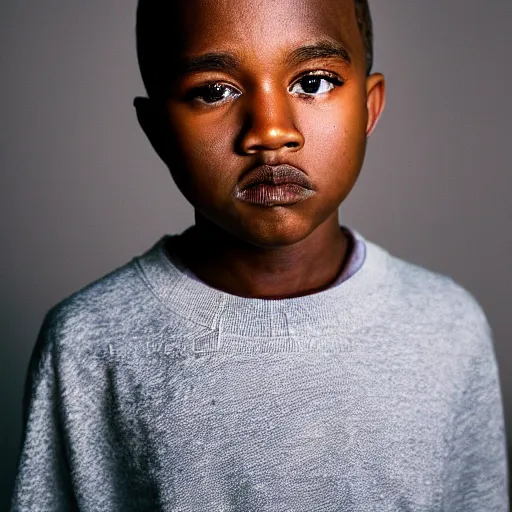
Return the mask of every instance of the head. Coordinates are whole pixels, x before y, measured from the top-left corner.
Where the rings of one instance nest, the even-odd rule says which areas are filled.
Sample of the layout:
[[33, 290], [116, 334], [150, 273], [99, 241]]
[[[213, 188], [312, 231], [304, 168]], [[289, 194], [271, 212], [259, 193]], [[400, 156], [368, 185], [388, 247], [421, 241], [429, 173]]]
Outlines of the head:
[[[337, 222], [337, 210], [355, 184], [363, 163], [367, 140], [384, 108], [385, 98], [384, 77], [378, 73], [372, 74], [372, 24], [367, 0], [225, 0], [214, 2], [206, 0], [140, 0], [137, 21], [137, 48], [142, 75], [149, 98], [137, 98], [135, 104], [139, 121], [154, 148], [168, 167], [178, 187], [196, 211], [196, 218], [256, 246], [269, 247], [292, 244], [303, 239], [324, 222]], [[231, 193], [246, 171], [260, 165], [286, 163], [303, 170], [315, 186], [316, 194], [304, 201], [290, 206], [261, 207], [238, 201]]]

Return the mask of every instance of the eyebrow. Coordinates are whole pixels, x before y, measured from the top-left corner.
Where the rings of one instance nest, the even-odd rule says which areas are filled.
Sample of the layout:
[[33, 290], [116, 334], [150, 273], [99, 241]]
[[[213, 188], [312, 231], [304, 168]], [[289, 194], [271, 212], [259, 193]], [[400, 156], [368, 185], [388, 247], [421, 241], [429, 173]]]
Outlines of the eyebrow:
[[[285, 64], [292, 66], [296, 66], [310, 60], [319, 59], [334, 59], [339, 60], [346, 64], [351, 64], [352, 61], [348, 52], [344, 46], [334, 40], [326, 39], [317, 42], [299, 47], [293, 50], [285, 59]], [[232, 54], [228, 52], [210, 52], [199, 56], [185, 58], [180, 62], [179, 69], [179, 74], [184, 75], [192, 73], [212, 71], [240, 71], [241, 65], [237, 58]]]
[[346, 64], [351, 64], [352, 61], [348, 52], [344, 46], [334, 40], [326, 39], [312, 44], [299, 47], [292, 51], [290, 55], [286, 59], [286, 63], [293, 66], [301, 64], [309, 60], [327, 58], [331, 58], [339, 60]]
[[233, 70], [237, 71], [240, 69], [240, 65], [238, 61], [231, 53], [225, 52], [209, 52], [199, 56], [183, 58], [179, 66], [179, 74], [184, 75], [191, 73], [206, 71], [216, 71]]

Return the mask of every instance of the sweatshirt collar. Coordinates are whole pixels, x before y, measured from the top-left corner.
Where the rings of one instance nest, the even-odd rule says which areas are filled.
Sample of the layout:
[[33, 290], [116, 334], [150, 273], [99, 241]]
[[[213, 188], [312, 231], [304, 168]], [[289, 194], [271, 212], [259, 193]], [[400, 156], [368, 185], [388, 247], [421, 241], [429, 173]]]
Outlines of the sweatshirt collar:
[[350, 229], [355, 238], [364, 242], [367, 256], [358, 271], [348, 279], [332, 287], [304, 296], [280, 299], [264, 299], [236, 296], [209, 286], [205, 283], [194, 279], [185, 273], [175, 250], [180, 234], [165, 234], [149, 249], [135, 260], [157, 299], [176, 315], [214, 331], [219, 331], [226, 335], [254, 338], [285, 337], [305, 337], [328, 336], [357, 322], [362, 308], [368, 302], [384, 276], [389, 255], [385, 250], [365, 239], [358, 231]]

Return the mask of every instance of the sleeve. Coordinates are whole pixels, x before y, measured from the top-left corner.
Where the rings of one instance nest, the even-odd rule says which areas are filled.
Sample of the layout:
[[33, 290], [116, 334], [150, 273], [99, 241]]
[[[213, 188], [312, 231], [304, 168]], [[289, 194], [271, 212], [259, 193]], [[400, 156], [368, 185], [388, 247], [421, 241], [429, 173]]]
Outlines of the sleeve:
[[459, 409], [455, 415], [453, 435], [448, 450], [445, 467], [444, 492], [441, 510], [449, 512], [480, 512], [484, 511], [503, 512], [509, 511], [509, 482], [506, 438], [503, 406], [498, 367], [494, 349], [491, 329], [485, 319], [485, 328], [484, 343], [480, 345], [479, 354], [472, 359], [471, 370]]
[[73, 495], [70, 474], [65, 452], [63, 431], [60, 423], [59, 406], [59, 395], [55, 367], [50, 312], [45, 317], [32, 353], [26, 379], [23, 399], [22, 438], [18, 461], [17, 471], [11, 503], [11, 512], [64, 511], [69, 512], [77, 509]]

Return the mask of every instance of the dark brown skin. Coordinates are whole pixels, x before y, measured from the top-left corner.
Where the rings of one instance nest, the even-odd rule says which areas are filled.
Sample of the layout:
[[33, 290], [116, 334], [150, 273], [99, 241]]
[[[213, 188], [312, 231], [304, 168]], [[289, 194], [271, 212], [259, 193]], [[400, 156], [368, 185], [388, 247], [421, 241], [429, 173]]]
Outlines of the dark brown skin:
[[[140, 124], [157, 152], [168, 166], [178, 187], [194, 208], [196, 224], [187, 234], [182, 250], [184, 261], [197, 276], [211, 286], [235, 295], [270, 299], [306, 295], [327, 288], [340, 273], [348, 248], [347, 239], [339, 229], [338, 208], [354, 186], [362, 166], [367, 140], [385, 105], [385, 83], [382, 74], [366, 76], [363, 43], [357, 27], [352, 0], [187, 0], [181, 7], [178, 27], [184, 27], [174, 49], [180, 57], [193, 57], [214, 51], [230, 52], [240, 62], [240, 69], [198, 72], [176, 78], [165, 102], [137, 97], [135, 103]], [[303, 202], [287, 206], [264, 207], [239, 201], [230, 194], [244, 172], [259, 164], [289, 163], [305, 171], [318, 192]], [[338, 58], [316, 58], [292, 66], [283, 60], [295, 48], [327, 38], [340, 43], [348, 52], [351, 64]], [[191, 98], [190, 93], [209, 81], [223, 86], [218, 94], [202, 97]], [[313, 87], [303, 80], [307, 74], [322, 75]], [[343, 80], [343, 86], [330, 83], [328, 73]]]

